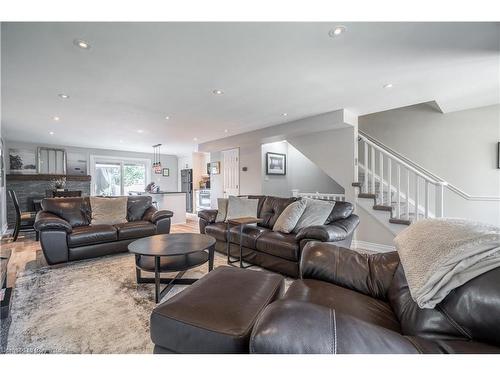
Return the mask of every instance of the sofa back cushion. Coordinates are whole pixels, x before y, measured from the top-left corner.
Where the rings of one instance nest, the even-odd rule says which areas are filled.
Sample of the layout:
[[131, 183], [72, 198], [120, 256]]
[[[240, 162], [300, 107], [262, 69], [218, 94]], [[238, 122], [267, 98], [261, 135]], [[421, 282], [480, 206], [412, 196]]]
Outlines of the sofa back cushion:
[[286, 207], [298, 199], [294, 197], [288, 198], [284, 198], [269, 196], [264, 199], [260, 213], [260, 217], [262, 221], [259, 225], [267, 228], [272, 229], [276, 221]]
[[106, 224], [113, 225], [127, 222], [127, 197], [90, 197], [90, 201], [92, 212], [92, 216], [91, 225], [99, 225]]
[[46, 198], [42, 200], [41, 205], [43, 210], [49, 212], [58, 216], [65, 220], [73, 227], [85, 226], [90, 224], [90, 206], [88, 197], [69, 197], [67, 198]]
[[306, 200], [302, 199], [290, 204], [285, 208], [276, 221], [273, 227], [273, 231], [278, 232], [287, 233], [291, 233], [294, 229], [306, 208]]
[[216, 217], [215, 221], [216, 223], [221, 222], [225, 222], [227, 214], [228, 204], [229, 199], [227, 198], [217, 198], [217, 208], [218, 208]]
[[452, 291], [446, 298], [433, 309], [421, 309], [412, 298], [402, 265], [400, 264], [395, 274], [388, 292], [388, 300], [401, 325], [402, 334], [409, 336], [419, 336], [430, 339], [445, 339], [456, 338], [481, 341], [495, 345], [500, 345], [500, 289], [500, 267], [487, 272], [473, 279]]
[[334, 202], [330, 201], [321, 200], [306, 198], [302, 198], [306, 203], [305, 209], [302, 214], [295, 227], [293, 231], [294, 233], [298, 233], [302, 229], [307, 227], [320, 225], [324, 225], [328, 218], [334, 206]]
[[325, 223], [325, 224], [329, 224], [331, 223], [339, 220], [348, 218], [352, 213], [354, 209], [353, 205], [349, 202], [336, 201], [331, 212]]
[[152, 196], [129, 196], [127, 203], [127, 219], [129, 222], [142, 220], [143, 217], [146, 210], [152, 206]]
[[227, 210], [226, 221], [233, 219], [241, 218], [246, 217], [257, 217], [258, 199], [251, 199], [233, 196], [229, 196], [228, 201]]

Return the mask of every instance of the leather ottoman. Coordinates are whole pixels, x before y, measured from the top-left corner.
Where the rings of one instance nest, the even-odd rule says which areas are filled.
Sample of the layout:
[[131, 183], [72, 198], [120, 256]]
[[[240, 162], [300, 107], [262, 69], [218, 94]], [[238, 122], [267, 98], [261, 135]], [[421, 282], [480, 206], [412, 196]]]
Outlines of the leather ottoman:
[[225, 266], [217, 268], [187, 288], [154, 309], [151, 316], [151, 338], [155, 345], [154, 353], [249, 353], [249, 341], [252, 329], [258, 316], [267, 305], [281, 297], [284, 290], [284, 280], [282, 276], [264, 271], [248, 270]]

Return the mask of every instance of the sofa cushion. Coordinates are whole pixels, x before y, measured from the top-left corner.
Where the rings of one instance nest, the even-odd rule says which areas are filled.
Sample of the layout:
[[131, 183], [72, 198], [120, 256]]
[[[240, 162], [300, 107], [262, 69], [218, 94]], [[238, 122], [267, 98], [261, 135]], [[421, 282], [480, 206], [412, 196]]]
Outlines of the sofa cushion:
[[331, 308], [340, 313], [345, 314], [374, 325], [379, 326], [401, 333], [400, 325], [389, 304], [385, 302], [337, 285], [313, 279], [295, 280], [289, 288], [284, 298], [309, 302]]
[[300, 246], [298, 241], [296, 241], [294, 234], [288, 234], [270, 231], [264, 233], [257, 239], [256, 246], [257, 250], [272, 255], [292, 261], [299, 261]]
[[95, 197], [91, 196], [90, 201], [92, 212], [92, 217], [91, 224], [94, 225], [107, 224], [112, 225], [127, 222], [127, 197]]
[[335, 202], [305, 198], [302, 199], [307, 203], [305, 209], [302, 215], [298, 221], [294, 229], [294, 233], [298, 233], [302, 229], [310, 226], [323, 225], [327, 220], [334, 206]]
[[105, 224], [100, 225], [80, 226], [73, 229], [72, 233], [68, 235], [68, 245], [70, 248], [93, 244], [107, 242], [115, 241], [118, 239], [117, 235], [117, 231], [114, 226]]
[[232, 219], [247, 217], [257, 217], [258, 200], [254, 199], [242, 198], [234, 196], [229, 196], [227, 210], [226, 220], [228, 221]]
[[72, 227], [85, 226], [90, 225], [90, 206], [88, 198], [74, 197], [69, 198], [47, 198], [43, 199], [41, 205], [43, 210], [56, 215], [67, 221]]
[[127, 202], [127, 221], [139, 221], [143, 219], [145, 213], [148, 208], [152, 207], [152, 196], [129, 196]]
[[226, 242], [227, 234], [227, 225], [228, 224], [220, 222], [222, 223], [214, 223], [206, 226], [205, 229], [205, 234], [209, 235], [215, 238], [217, 241], [221, 241]]
[[327, 224], [340, 220], [348, 218], [353, 212], [354, 208], [352, 204], [349, 202], [336, 201], [331, 212], [325, 223], [326, 224]]
[[286, 207], [298, 199], [294, 197], [290, 198], [282, 198], [278, 197], [268, 196], [264, 201], [260, 213], [260, 217], [263, 221], [258, 225], [267, 228], [272, 229], [276, 221]]
[[223, 222], [226, 220], [228, 204], [228, 198], [218, 198], [217, 201], [217, 214], [215, 220], [215, 222]]
[[146, 237], [149, 236], [154, 235], [156, 231], [155, 225], [149, 221], [131, 221], [133, 222], [122, 223], [114, 225], [117, 230], [118, 240]]
[[273, 231], [285, 233], [291, 233], [294, 229], [305, 210], [306, 206], [306, 200], [299, 200], [292, 203], [285, 208], [278, 218], [273, 227]]
[[[243, 247], [254, 249], [256, 248], [256, 242], [259, 237], [263, 234], [270, 231], [269, 229], [260, 227], [253, 225], [244, 225], [242, 228], [241, 242]], [[240, 244], [240, 226], [235, 226], [230, 229], [230, 243]]]

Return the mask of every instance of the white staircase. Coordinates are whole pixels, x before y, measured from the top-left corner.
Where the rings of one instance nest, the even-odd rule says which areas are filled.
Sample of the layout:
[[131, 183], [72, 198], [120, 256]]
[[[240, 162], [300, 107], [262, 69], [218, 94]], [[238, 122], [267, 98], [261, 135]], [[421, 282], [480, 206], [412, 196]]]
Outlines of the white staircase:
[[430, 217], [442, 217], [444, 214], [443, 199], [446, 182], [426, 172], [414, 163], [364, 133], [360, 131], [358, 141], [358, 181], [352, 184], [359, 189], [358, 196], [361, 206], [367, 210], [371, 210], [385, 212], [385, 216], [380, 214], [374, 215], [379, 219], [385, 218], [390, 225], [391, 232], [398, 232], [397, 226], [409, 225], [415, 221]]

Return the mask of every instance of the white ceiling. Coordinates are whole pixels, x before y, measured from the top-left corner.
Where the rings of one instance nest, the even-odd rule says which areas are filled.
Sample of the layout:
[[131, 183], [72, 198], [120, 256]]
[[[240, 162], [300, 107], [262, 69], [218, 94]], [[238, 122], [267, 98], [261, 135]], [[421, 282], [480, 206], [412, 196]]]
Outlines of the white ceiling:
[[[181, 155], [193, 151], [195, 144], [337, 109], [345, 108], [359, 115], [434, 100], [444, 109], [457, 110], [500, 102], [499, 75], [500, 26], [494, 23], [344, 23], [348, 30], [338, 38], [330, 38], [327, 32], [340, 22], [326, 23], [2, 23], [2, 133], [5, 139], [77, 146], [150, 152], [153, 144], [163, 143], [162, 152]], [[72, 42], [76, 37], [92, 44], [89, 50], [78, 49]], [[59, 99], [59, 92], [71, 95], [69, 100]], [[213, 89], [223, 89], [224, 95], [213, 95]], [[393, 89], [382, 88], [385, 83], [393, 83]], [[53, 120], [54, 115], [62, 118], [58, 123]]]

